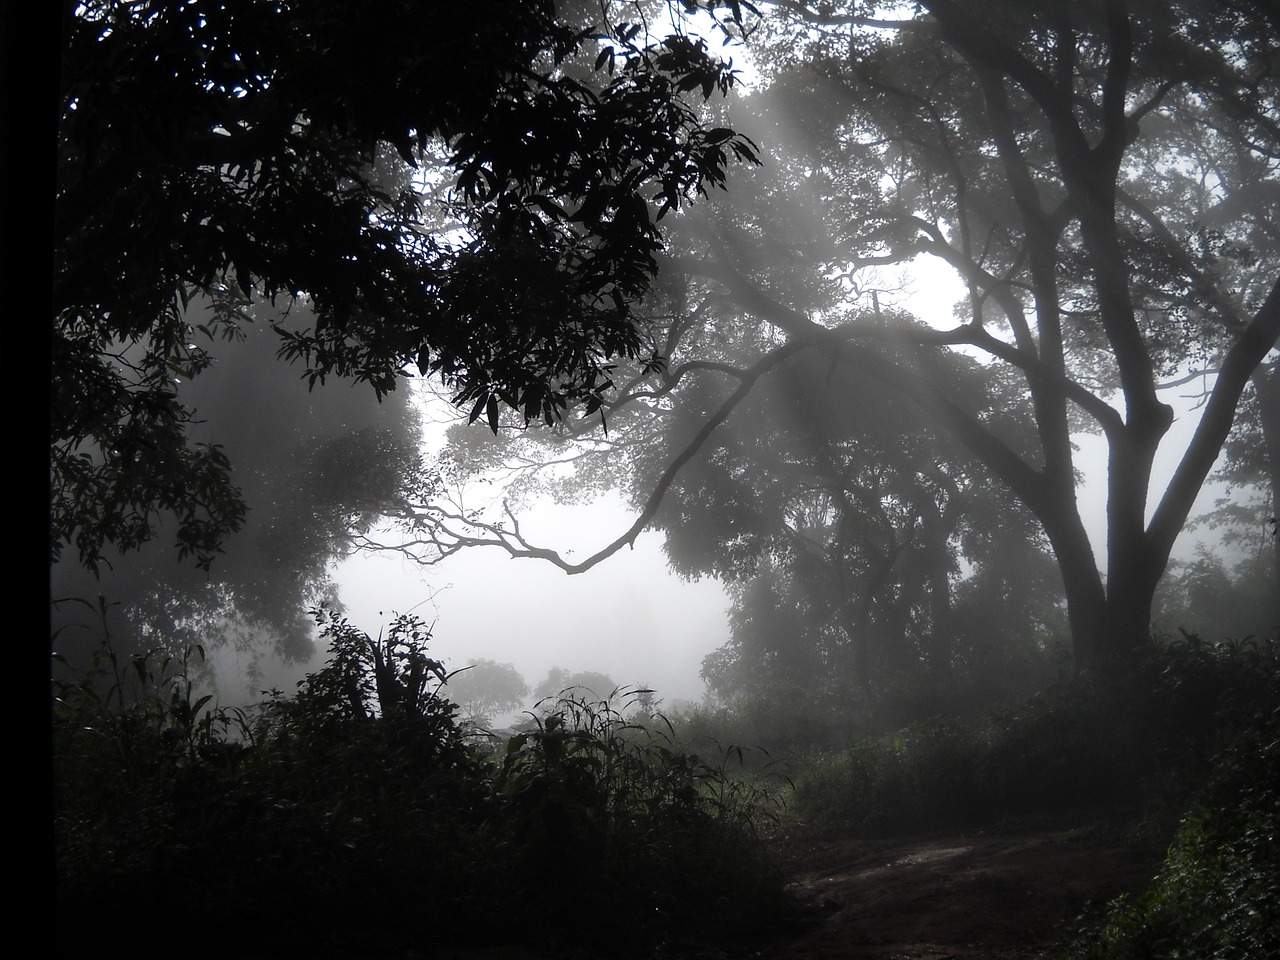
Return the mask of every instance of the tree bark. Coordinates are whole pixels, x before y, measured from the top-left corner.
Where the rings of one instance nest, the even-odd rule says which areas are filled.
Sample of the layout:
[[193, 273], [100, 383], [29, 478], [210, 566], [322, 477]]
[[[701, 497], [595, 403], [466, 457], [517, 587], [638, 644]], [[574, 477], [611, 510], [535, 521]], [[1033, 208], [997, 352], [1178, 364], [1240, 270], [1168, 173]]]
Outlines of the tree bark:
[[1267, 461], [1267, 479], [1270, 496], [1270, 517], [1273, 559], [1273, 575], [1276, 603], [1280, 607], [1280, 532], [1277, 528], [1280, 524], [1280, 479], [1280, 360], [1275, 360], [1268, 366], [1259, 368], [1251, 379], [1257, 395], [1262, 433]]

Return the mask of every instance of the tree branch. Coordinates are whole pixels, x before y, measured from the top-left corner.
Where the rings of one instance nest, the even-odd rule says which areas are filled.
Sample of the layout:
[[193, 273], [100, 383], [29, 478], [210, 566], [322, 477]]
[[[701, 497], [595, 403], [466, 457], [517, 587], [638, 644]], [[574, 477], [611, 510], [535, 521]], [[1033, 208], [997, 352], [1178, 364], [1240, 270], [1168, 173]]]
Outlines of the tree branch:
[[1167, 556], [1231, 430], [1240, 398], [1250, 378], [1280, 338], [1280, 281], [1276, 281], [1266, 300], [1240, 338], [1227, 353], [1203, 414], [1190, 444], [1152, 517], [1147, 535], [1160, 556]]
[[[442, 527], [452, 539], [441, 548], [441, 559], [465, 547], [499, 547], [513, 558], [543, 559], [571, 575], [585, 572], [617, 552], [624, 546], [631, 546], [655, 516], [667, 491], [680, 471], [697, 453], [710, 436], [748, 395], [758, 380], [785, 360], [820, 344], [797, 339], [772, 351], [743, 373], [741, 383], [704, 424], [675, 459], [666, 468], [652, 490], [644, 508], [628, 530], [605, 547], [580, 562], [570, 562], [557, 551], [532, 545], [520, 532], [518, 522], [504, 502], [504, 511], [513, 524], [510, 531], [496, 524], [477, 522], [460, 514], [435, 512], [435, 516], [445, 521], [453, 521], [484, 531], [488, 536], [465, 536]], [[432, 532], [426, 542], [436, 545], [442, 543], [438, 532]]]

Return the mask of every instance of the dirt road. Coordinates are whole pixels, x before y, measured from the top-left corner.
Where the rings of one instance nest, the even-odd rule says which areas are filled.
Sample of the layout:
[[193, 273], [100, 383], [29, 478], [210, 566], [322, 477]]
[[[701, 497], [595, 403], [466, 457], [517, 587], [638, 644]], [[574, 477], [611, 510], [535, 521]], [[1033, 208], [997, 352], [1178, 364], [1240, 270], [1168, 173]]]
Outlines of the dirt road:
[[809, 920], [802, 930], [755, 953], [762, 960], [909, 960], [982, 957], [988, 960], [1008, 960], [1043, 957], [1086, 903], [1144, 888], [1159, 866], [1159, 851], [1139, 847], [1097, 822], [1050, 826], [1027, 824], [995, 830], [927, 839], [874, 841], [854, 840], [837, 836], [805, 837], [802, 830], [777, 839], [797, 893], [808, 908]]

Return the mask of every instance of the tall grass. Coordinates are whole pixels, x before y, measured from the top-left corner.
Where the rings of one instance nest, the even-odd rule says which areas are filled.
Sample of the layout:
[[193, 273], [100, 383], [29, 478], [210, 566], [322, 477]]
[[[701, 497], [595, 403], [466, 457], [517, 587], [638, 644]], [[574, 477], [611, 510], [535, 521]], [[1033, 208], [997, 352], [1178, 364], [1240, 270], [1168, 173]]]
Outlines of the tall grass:
[[754, 833], [773, 801], [759, 782], [738, 775], [738, 756], [682, 750], [659, 719], [641, 721], [623, 704], [563, 697], [535, 725], [497, 751], [478, 746], [438, 688], [443, 668], [426, 653], [429, 634], [421, 622], [404, 618], [374, 639], [335, 616], [319, 618], [334, 657], [290, 696], [277, 693], [253, 712], [227, 711], [196, 690], [182, 661], [143, 655], [121, 664], [105, 654], [94, 673], [57, 685], [54, 700], [60, 952], [80, 954], [100, 946], [107, 931], [132, 930], [134, 938], [183, 936], [183, 955], [337, 957], [426, 953], [442, 944], [530, 942], [566, 949], [589, 938], [610, 938], [613, 953], [650, 952], [668, 943], [722, 941], [775, 923], [788, 909], [783, 876]]

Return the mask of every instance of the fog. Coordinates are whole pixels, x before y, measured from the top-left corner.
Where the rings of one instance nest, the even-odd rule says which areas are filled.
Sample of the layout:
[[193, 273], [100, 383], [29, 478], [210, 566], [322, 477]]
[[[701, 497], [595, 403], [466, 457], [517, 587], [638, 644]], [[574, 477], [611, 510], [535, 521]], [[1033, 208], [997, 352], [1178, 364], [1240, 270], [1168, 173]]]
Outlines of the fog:
[[[429, 469], [444, 442], [444, 428], [462, 417], [436, 387], [406, 378], [400, 391], [379, 405], [367, 387], [337, 381], [309, 390], [299, 374], [274, 359], [274, 336], [251, 328], [245, 342], [222, 345], [215, 368], [181, 390], [198, 411], [197, 440], [224, 444], [235, 465], [234, 479], [250, 496], [249, 523], [207, 575], [174, 563], [163, 535], [145, 550], [113, 558], [113, 568], [95, 580], [69, 561], [53, 567], [52, 597], [105, 598], [113, 607], [112, 629], [127, 635], [127, 616], [155, 617], [158, 590], [170, 601], [168, 628], [152, 623], [134, 645], [202, 643], [210, 667], [207, 677], [224, 703], [251, 703], [272, 687], [289, 690], [304, 673], [321, 665], [328, 651], [308, 648], [307, 606], [336, 602], [355, 626], [375, 636], [398, 614], [415, 613], [434, 628], [433, 651], [454, 670], [482, 658], [513, 664], [532, 689], [554, 667], [602, 672], [622, 686], [654, 688], [667, 709], [681, 709], [708, 694], [700, 675], [703, 659], [729, 641], [729, 597], [716, 579], [686, 580], [671, 573], [661, 533], [651, 532], [585, 573], [571, 576], [537, 559], [514, 559], [493, 548], [468, 549], [428, 567], [393, 552], [347, 551], [321, 516], [327, 508], [342, 514], [364, 494], [332, 488], [332, 482], [287, 464], [308, 452], [375, 426], [407, 438], [421, 435], [419, 451]], [[589, 556], [629, 528], [636, 513], [614, 493], [581, 505], [558, 504], [544, 498], [518, 511], [528, 541], [575, 559]], [[892, 305], [943, 324], [961, 290], [951, 273], [918, 264], [889, 279]], [[1105, 443], [1100, 436], [1077, 434], [1082, 514], [1100, 560], [1105, 563]], [[62, 650], [82, 662], [102, 633], [86, 606], [60, 604], [53, 618]], [[1178, 415], [1158, 458], [1152, 497], [1166, 482], [1199, 417], [1193, 395], [1177, 398]], [[1206, 543], [1217, 546], [1213, 530], [1182, 535], [1175, 556], [1188, 560]], [[497, 480], [478, 475], [465, 481], [490, 507], [506, 493]], [[315, 553], [279, 555], [275, 524], [295, 524], [283, 535]], [[291, 499], [320, 505], [310, 518], [316, 529], [299, 529], [299, 515], [284, 505]], [[1201, 492], [1195, 512], [1207, 510], [1225, 489], [1211, 483]], [[278, 482], [284, 475], [300, 488], [285, 492]], [[488, 433], [479, 421], [466, 429]]]
[[1191, 960], [1253, 960], [1280, 942], [1275, 827], [1280, 758], [1280, 17], [1272, 0], [1142, 2], [597, 0], [489, 3], [86, 0], [61, 5], [50, 398], [51, 723], [57, 904], [47, 933], [58, 955], [82, 957], [122, 930], [202, 957], [707, 958], [1026, 956], [1123, 960], [1160, 950]]
[[[418, 450], [420, 430], [406, 390], [378, 403], [371, 390], [334, 378], [325, 387], [309, 390], [306, 381], [275, 358], [280, 341], [267, 322], [302, 323], [309, 315], [303, 303], [286, 315], [265, 307], [241, 339], [217, 344], [213, 367], [194, 380], [174, 383], [179, 399], [195, 409], [191, 440], [221, 446], [232, 462], [232, 482], [241, 489], [249, 507], [243, 528], [230, 538], [208, 572], [198, 569], [192, 558], [181, 559], [172, 541], [172, 524], [161, 524], [157, 536], [138, 550], [108, 552], [96, 575], [82, 566], [72, 548], [51, 570], [51, 599], [79, 598], [89, 603], [57, 602], [52, 615], [58, 651], [80, 665], [104, 638], [104, 626], [94, 611], [100, 595], [108, 605], [106, 631], [119, 653], [155, 648], [178, 654], [191, 645], [203, 645], [211, 665], [223, 665], [245, 682], [219, 691], [235, 703], [254, 698], [271, 685], [290, 688], [304, 666], [314, 662], [313, 629], [308, 608], [337, 598], [329, 566], [343, 554], [346, 532], [370, 523]], [[189, 310], [193, 324], [204, 321], [206, 306], [197, 299]]]
[[[714, 581], [686, 582], [668, 573], [658, 534], [640, 536], [634, 550], [626, 550], [588, 572], [574, 577], [534, 560], [515, 560], [482, 550], [445, 561], [440, 567], [425, 571], [399, 558], [353, 557], [339, 567], [336, 576], [352, 621], [374, 629], [391, 611], [414, 612], [435, 625], [435, 652], [459, 667], [478, 657], [514, 664], [532, 687], [554, 667], [602, 672], [621, 685], [652, 687], [666, 701], [700, 702], [704, 689], [698, 675], [702, 658], [727, 640], [726, 595]], [[529, 516], [528, 533], [542, 542], [585, 552], [597, 547], [602, 531], [623, 530], [631, 519], [620, 503], [607, 501], [576, 509], [546, 504]]]
[[[71, 558], [52, 568], [51, 597], [82, 598], [90, 604], [57, 603], [53, 623], [60, 653], [83, 665], [104, 632], [91, 608], [101, 594], [110, 606], [108, 630], [120, 652], [159, 644], [179, 653], [184, 644], [202, 644], [219, 698], [228, 703], [253, 702], [272, 686], [289, 692], [302, 674], [322, 664], [328, 651], [310, 648], [309, 605], [338, 602], [354, 625], [376, 636], [396, 614], [414, 613], [435, 626], [434, 653], [455, 669], [481, 657], [514, 664], [532, 687], [554, 667], [604, 672], [621, 685], [655, 687], [668, 702], [701, 700], [700, 659], [726, 640], [725, 595], [714, 582], [686, 583], [667, 574], [659, 537], [651, 535], [587, 575], [571, 578], [537, 561], [512, 561], [482, 549], [453, 558], [437, 567], [423, 567], [396, 556], [356, 552], [346, 557], [335, 519], [374, 502], [361, 473], [348, 467], [324, 473], [326, 449], [335, 457], [363, 431], [378, 429], [407, 440], [418, 435], [411, 415], [417, 384], [411, 380], [380, 404], [368, 387], [335, 380], [309, 391], [299, 372], [275, 360], [276, 339], [263, 323], [241, 343], [221, 344], [214, 367], [194, 383], [180, 385], [180, 396], [198, 409], [195, 439], [223, 445], [233, 463], [233, 479], [249, 497], [248, 521], [207, 575], [176, 558], [164, 532], [142, 551], [109, 555], [110, 567], [94, 578]], [[577, 510], [544, 505], [529, 521], [530, 535], [562, 548], [587, 552], [630, 522], [617, 499]], [[459, 416], [448, 404], [433, 396], [430, 420]], [[420, 449], [429, 462], [441, 433], [429, 429]], [[376, 457], [376, 447], [358, 453]]]
[[[393, 479], [409, 470], [414, 414], [430, 407], [418, 451], [428, 474], [444, 440], [440, 425], [459, 413], [408, 376], [380, 407], [367, 387], [338, 379], [308, 391], [299, 375], [271, 359], [276, 343], [265, 327], [282, 318], [260, 303], [257, 324], [244, 344], [217, 344], [215, 368], [178, 388], [179, 399], [198, 410], [192, 440], [225, 445], [250, 504], [249, 520], [207, 576], [175, 565], [164, 532], [141, 552], [112, 558], [113, 569], [96, 581], [67, 560], [54, 568], [54, 598], [104, 596], [119, 616], [132, 620], [131, 646], [205, 644], [220, 695], [237, 701], [270, 686], [290, 687], [301, 672], [322, 662], [324, 650], [309, 651], [306, 609], [319, 603], [338, 604], [358, 627], [376, 635], [396, 613], [415, 613], [433, 626], [437, 654], [456, 667], [481, 657], [513, 664], [533, 686], [553, 667], [604, 672], [622, 685], [651, 685], [670, 703], [701, 701], [705, 692], [699, 674], [705, 657], [730, 642], [730, 598], [722, 581], [748, 575], [756, 557], [721, 577], [693, 570], [696, 581], [670, 573], [672, 530], [643, 532], [630, 548], [573, 577], [535, 559], [510, 559], [498, 548], [467, 549], [428, 568], [400, 557], [348, 551], [347, 533], [377, 524]], [[977, 302], [939, 250], [954, 226], [946, 222], [926, 254], [889, 253], [858, 260], [856, 239], [814, 240], [838, 232], [835, 218], [865, 216], [870, 223], [927, 201], [914, 195], [910, 177], [931, 177], [929, 153], [902, 162], [911, 173], [903, 182], [880, 141], [856, 142], [828, 116], [829, 87], [842, 81], [789, 70], [768, 81], [759, 70], [772, 56], [785, 63], [783, 32], [747, 49], [731, 45], [744, 81], [736, 102], [707, 104], [707, 116], [740, 126], [766, 148], [763, 167], [738, 169], [728, 194], [716, 193], [670, 225], [675, 283], [654, 289], [658, 313], [672, 302], [713, 317], [704, 341], [738, 362], [730, 328], [760, 323], [762, 342], [806, 334], [815, 317], [835, 330], [884, 313], [944, 334]], [[589, 505], [566, 506], [541, 496], [517, 509], [526, 541], [572, 560], [590, 557], [627, 531], [643, 502], [643, 490], [602, 489], [596, 480]], [[1075, 433], [1076, 505], [1097, 568], [1107, 575], [1106, 439], [1101, 433]], [[1159, 396], [1174, 407], [1174, 424], [1159, 444], [1145, 508], [1148, 522], [1195, 431], [1204, 405], [1191, 386]], [[749, 283], [776, 308], [722, 306], [707, 285], [727, 279], [698, 260], [703, 245], [744, 275], [728, 285]], [[1176, 537], [1175, 563], [1221, 547], [1219, 531], [1203, 529]], [[501, 479], [483, 475], [455, 478], [492, 505], [502, 501]], [[1187, 514], [1196, 518], [1229, 493], [1222, 485], [1205, 484]], [[991, 353], [962, 339], [949, 347], [958, 358], [990, 364]], [[87, 650], [99, 628], [82, 622], [59, 640]], [[684, 344], [671, 332], [672, 362], [699, 361], [704, 346]], [[793, 41], [826, 56], [821, 30], [805, 28]], [[1110, 386], [1098, 389], [1099, 406], [1122, 415], [1123, 397]], [[975, 207], [971, 226], [999, 236], [998, 219]], [[731, 415], [717, 431], [750, 438], [753, 425]], [[840, 186], [841, 168], [868, 167], [851, 191]], [[55, 615], [55, 628], [87, 611], [64, 604]], [[949, 577], [957, 587], [974, 568], [967, 557]], [[866, 116], [856, 122], [882, 123], [891, 140], [898, 119]], [[1196, 361], [1162, 371], [1164, 380], [1187, 375]], [[307, 326], [305, 297], [290, 324]], [[702, 15], [699, 28], [714, 33], [714, 24]], [[786, 312], [808, 313], [799, 327]], [[489, 414], [469, 428], [482, 433]]]

